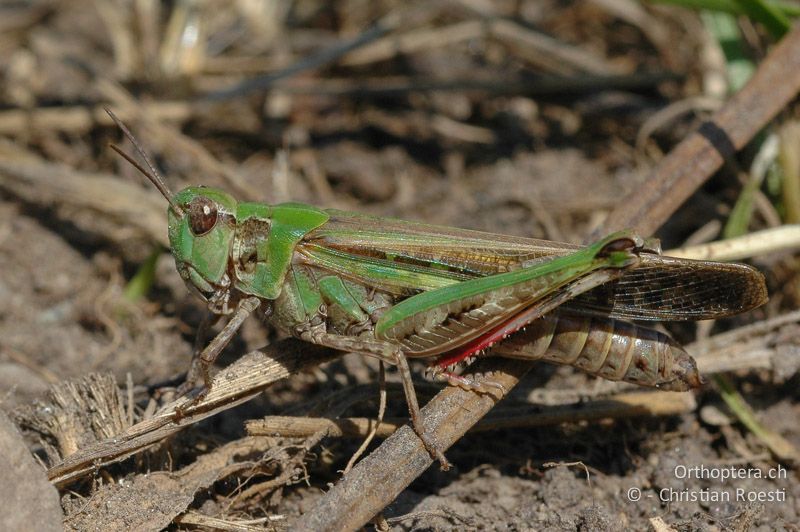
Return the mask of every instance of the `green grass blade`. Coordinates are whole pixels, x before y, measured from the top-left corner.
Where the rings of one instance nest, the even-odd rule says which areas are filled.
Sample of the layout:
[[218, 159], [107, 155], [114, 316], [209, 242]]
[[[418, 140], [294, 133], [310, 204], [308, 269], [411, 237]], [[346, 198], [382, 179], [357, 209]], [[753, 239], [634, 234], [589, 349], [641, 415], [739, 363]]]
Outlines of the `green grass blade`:
[[782, 172], [782, 181], [781, 194], [784, 210], [785, 222], [792, 224], [800, 223], [800, 123], [792, 121], [783, 126], [780, 133], [780, 146], [779, 159]]
[[[742, 9], [737, 0], [649, 0], [653, 3], [665, 3], [696, 10], [704, 10], [725, 13], [732, 15], [747, 15], [748, 13]], [[773, 9], [785, 17], [795, 17], [800, 16], [800, 6], [789, 2], [777, 1], [764, 2], [769, 9]]]
[[751, 165], [748, 179], [740, 194], [723, 231], [723, 238], [728, 239], [738, 237], [747, 233], [754, 210], [756, 197], [765, 178], [774, 167], [779, 153], [780, 141], [777, 134], [772, 133], [765, 136]]
[[745, 185], [734, 206], [723, 230], [723, 238], [728, 239], [741, 236], [747, 233], [752, 215], [755, 195], [759, 188], [761, 182], [751, 178]]
[[762, 24], [775, 39], [780, 39], [790, 30], [791, 24], [787, 16], [774, 6], [762, 0], [733, 0], [741, 8], [745, 15]]
[[769, 430], [759, 422], [750, 406], [734, 387], [727, 377], [723, 375], [714, 375], [713, 380], [723, 400], [740, 422], [762, 442], [778, 459], [796, 462], [800, 457], [800, 452], [787, 440], [778, 434]]
[[136, 273], [131, 279], [125, 288], [123, 294], [126, 299], [131, 302], [137, 301], [146, 296], [154, 283], [156, 266], [157, 260], [161, 253], [160, 248], [153, 251], [151, 254], [139, 268]]
[[734, 93], [741, 89], [752, 76], [757, 68], [746, 52], [746, 48], [735, 16], [720, 12], [702, 12], [701, 17], [707, 29], [719, 44], [725, 57], [726, 68], [729, 85], [729, 92]]

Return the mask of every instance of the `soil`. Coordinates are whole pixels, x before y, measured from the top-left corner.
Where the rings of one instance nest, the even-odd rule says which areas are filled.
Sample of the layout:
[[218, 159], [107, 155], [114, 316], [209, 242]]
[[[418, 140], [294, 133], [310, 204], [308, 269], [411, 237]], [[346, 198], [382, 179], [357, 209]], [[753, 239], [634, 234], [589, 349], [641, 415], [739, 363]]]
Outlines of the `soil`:
[[[392, 1], [236, 3], [217, 11], [208, 3], [166, 3], [139, 10], [123, 4], [79, 0], [11, 4], [0, 7], [0, 404], [23, 428], [31, 452], [49, 465], [65, 456], [64, 423], [45, 429], [30, 420], [54, 402], [50, 386], [106, 373], [120, 386], [120, 424], [145, 418], [164, 390], [182, 381], [205, 308], [186, 288], [164, 246], [166, 239], [166, 201], [106, 146], [113, 141], [132, 151], [99, 107], [106, 104], [122, 117], [151, 154], [173, 191], [194, 183], [225, 188], [241, 199], [271, 203], [293, 201], [464, 228], [578, 243], [637, 185], [664, 154], [709, 115], [702, 106], [659, 123], [655, 113], [674, 102], [721, 96], [707, 88], [723, 64], [708, 53], [718, 51], [698, 16], [690, 11], [624, 2], [435, 2], [410, 5]], [[382, 512], [390, 527], [399, 530], [796, 530], [800, 519], [800, 487], [796, 467], [735, 419], [713, 385], [693, 392], [696, 406], [670, 416], [607, 419], [468, 434], [445, 454], [455, 467], [446, 473], [432, 466]], [[269, 415], [376, 416], [378, 369], [373, 361], [352, 354], [273, 385], [257, 399], [195, 425], [137, 455], [60, 489], [64, 525], [72, 529], [212, 528], [201, 516], [280, 529], [315, 505], [361, 443], [360, 439], [257, 438], [244, 435], [244, 421]], [[764, 426], [796, 449], [800, 442], [800, 327], [784, 327], [768, 348], [777, 353], [773, 367], [746, 367], [727, 376]], [[666, 249], [691, 241], [716, 239], [742, 189], [738, 176], [753, 162], [754, 144], [698, 191], [658, 233]], [[767, 277], [771, 302], [760, 309], [712, 324], [663, 325], [682, 343], [769, 319], [796, 308], [800, 284], [796, 253], [782, 252], [752, 259]], [[197, 99], [253, 76], [276, 71], [356, 37], [389, 12], [406, 17], [383, 47], [366, 46], [259, 90], [216, 102]], [[511, 404], [593, 401], [616, 389], [569, 368], [540, 365], [506, 400]], [[268, 326], [251, 318], [225, 352], [217, 367], [282, 337]], [[447, 30], [478, 19], [509, 23], [489, 37], [479, 29], [471, 37], [447, 42]], [[198, 24], [199, 45], [176, 45], [182, 10]], [[133, 291], [147, 258], [157, 253], [153, 278], [140, 297]], [[754, 58], [765, 51], [770, 39], [744, 20]], [[388, 418], [405, 416], [403, 395], [391, 385]], [[102, 430], [74, 429], [76, 450], [101, 438]], [[545, 54], [526, 39], [546, 34], [562, 56]], [[439, 387], [422, 383], [422, 365], [414, 366], [423, 402]], [[749, 229], [769, 226], [769, 212], [757, 209]], [[598, 76], [615, 76], [618, 86], [591, 87]], [[446, 91], [412, 88], [424, 82], [452, 84]], [[744, 471], [748, 478], [719, 479], [718, 474]], [[552, 91], [545, 82], [555, 78], [568, 84]], [[412, 89], [386, 90], [389, 83], [407, 83]]]

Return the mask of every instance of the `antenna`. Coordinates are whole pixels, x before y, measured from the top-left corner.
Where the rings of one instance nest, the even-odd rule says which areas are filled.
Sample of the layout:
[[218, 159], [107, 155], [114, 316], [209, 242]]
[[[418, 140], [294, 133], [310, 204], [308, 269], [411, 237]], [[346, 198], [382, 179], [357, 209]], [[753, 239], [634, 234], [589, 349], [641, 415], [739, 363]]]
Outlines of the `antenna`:
[[141, 173], [149, 179], [169, 203], [170, 207], [177, 216], [182, 217], [184, 213], [183, 209], [173, 201], [171, 192], [165, 183], [158, 171], [150, 160], [145, 151], [130, 131], [125, 125], [107, 106], [103, 108], [112, 119], [125, 136], [132, 144], [137, 152], [147, 165], [147, 169], [138, 163], [134, 158], [123, 151], [117, 146], [111, 143], [110, 147], [132, 165]]

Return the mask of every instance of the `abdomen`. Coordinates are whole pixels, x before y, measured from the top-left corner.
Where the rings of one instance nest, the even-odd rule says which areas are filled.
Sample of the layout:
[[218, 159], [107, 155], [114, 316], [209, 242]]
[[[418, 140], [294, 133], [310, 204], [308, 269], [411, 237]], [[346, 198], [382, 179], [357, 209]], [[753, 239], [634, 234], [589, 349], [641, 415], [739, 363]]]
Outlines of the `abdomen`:
[[586, 372], [610, 380], [619, 380], [667, 390], [684, 391], [702, 385], [694, 359], [666, 334], [624, 321], [556, 314], [549, 314], [537, 320], [494, 347], [492, 354], [509, 358], [532, 359], [573, 366]]

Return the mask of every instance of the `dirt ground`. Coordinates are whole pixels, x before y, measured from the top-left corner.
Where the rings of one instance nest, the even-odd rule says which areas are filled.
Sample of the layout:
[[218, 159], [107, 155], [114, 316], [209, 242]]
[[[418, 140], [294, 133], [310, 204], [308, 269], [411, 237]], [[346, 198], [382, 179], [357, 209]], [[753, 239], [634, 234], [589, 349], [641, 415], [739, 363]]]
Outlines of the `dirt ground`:
[[[0, 5], [0, 399], [0, 407], [22, 427], [27, 447], [46, 465], [149, 416], [164, 390], [182, 380], [205, 309], [182, 282], [166, 249], [166, 201], [108, 146], [110, 141], [132, 150], [101, 109], [106, 104], [130, 125], [175, 190], [195, 183], [224, 188], [241, 199], [274, 203], [291, 201], [506, 234], [580, 243], [670, 149], [701, 123], [725, 99], [722, 52], [696, 12], [626, 1], [516, 2], [275, 1], [201, 2], [41, 1]], [[794, 321], [742, 342], [740, 370], [725, 374], [770, 434], [782, 438], [784, 455], [734, 417], [714, 384], [688, 394], [670, 415], [608, 418], [469, 433], [445, 453], [455, 468], [445, 473], [433, 465], [382, 512], [390, 527], [399, 530], [799, 530], [800, 484], [791, 456], [800, 445], [800, 326]], [[254, 400], [203, 421], [136, 455], [59, 489], [64, 524], [68, 529], [285, 529], [294, 517], [310, 510], [337, 479], [362, 438], [246, 436], [243, 423], [266, 416], [375, 417], [377, 410], [378, 364], [351, 354], [275, 384]], [[658, 233], [665, 249], [719, 238], [759, 147], [755, 142], [699, 190]], [[750, 262], [766, 275], [771, 301], [753, 312], [712, 323], [663, 324], [682, 344], [774, 318], [797, 308], [800, 286], [796, 251], [755, 256]], [[500, 407], [536, 404], [540, 412], [566, 404], [590, 405], [614, 393], [629, 391], [563, 367], [539, 365]], [[87, 410], [61, 419], [50, 386], [82, 379], [91, 374], [110, 374], [121, 390], [110, 392], [115, 421], [98, 428]], [[251, 318], [217, 364], [223, 368], [242, 354], [280, 339], [277, 331]], [[766, 183], [748, 228], [753, 231], [775, 224], [783, 199]], [[255, 77], [299, 66], [292, 75], [267, 79], [268, 87], [202, 99]], [[771, 40], [758, 28], [740, 21], [756, 62], [766, 51]], [[387, 418], [407, 415], [401, 391], [392, 383]], [[421, 364], [415, 367], [422, 402], [441, 387], [423, 382]], [[140, 289], [145, 263], [155, 257], [154, 277]], [[750, 478], [703, 478], [732, 470], [746, 472]], [[36, 485], [31, 472], [3, 483]], [[767, 133], [791, 119], [791, 107]], [[25, 502], [2, 502], [0, 508], [25, 508]]]

